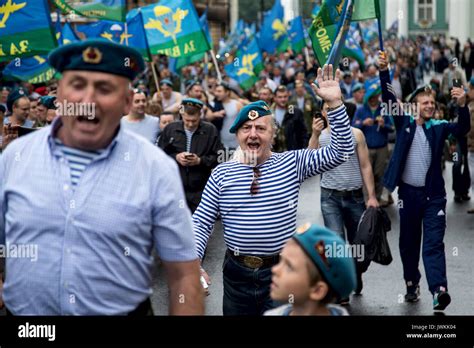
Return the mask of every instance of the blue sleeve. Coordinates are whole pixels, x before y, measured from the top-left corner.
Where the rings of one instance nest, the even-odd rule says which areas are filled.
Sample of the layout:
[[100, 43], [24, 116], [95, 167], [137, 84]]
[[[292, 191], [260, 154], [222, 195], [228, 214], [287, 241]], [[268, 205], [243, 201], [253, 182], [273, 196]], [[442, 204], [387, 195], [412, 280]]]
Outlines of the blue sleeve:
[[470, 117], [470, 113], [468, 107], [464, 106], [458, 108], [458, 114], [459, 114], [457, 122], [449, 123], [446, 124], [446, 137], [451, 134], [458, 138], [465, 136], [471, 128]]
[[389, 70], [379, 71], [379, 76], [381, 84], [382, 94], [382, 100], [387, 110], [382, 109], [382, 114], [385, 116], [393, 115], [393, 121], [396, 130], [404, 128], [409, 121], [410, 117], [404, 117], [403, 109], [397, 99], [391, 82]]
[[360, 108], [357, 108], [356, 112], [352, 121], [352, 126], [359, 129], [362, 129], [363, 127], [362, 123], [365, 118], [366, 117], [363, 117], [364, 112], [364, 108], [362, 107], [358, 107]]

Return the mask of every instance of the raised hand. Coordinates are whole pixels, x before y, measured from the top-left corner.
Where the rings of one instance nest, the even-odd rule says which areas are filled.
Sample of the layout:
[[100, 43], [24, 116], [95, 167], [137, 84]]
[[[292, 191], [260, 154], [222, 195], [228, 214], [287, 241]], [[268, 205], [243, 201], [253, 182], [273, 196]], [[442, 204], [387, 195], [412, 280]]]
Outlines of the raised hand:
[[336, 107], [342, 104], [342, 96], [340, 86], [339, 84], [341, 73], [338, 68], [334, 77], [333, 71], [333, 67], [330, 63], [330, 65], [324, 65], [322, 69], [318, 68], [316, 83], [312, 83], [312, 87], [315, 93], [327, 103], [330, 108]]
[[378, 62], [379, 70], [382, 71], [387, 70], [389, 65], [388, 58], [387, 60], [386, 52], [383, 51], [379, 51]]

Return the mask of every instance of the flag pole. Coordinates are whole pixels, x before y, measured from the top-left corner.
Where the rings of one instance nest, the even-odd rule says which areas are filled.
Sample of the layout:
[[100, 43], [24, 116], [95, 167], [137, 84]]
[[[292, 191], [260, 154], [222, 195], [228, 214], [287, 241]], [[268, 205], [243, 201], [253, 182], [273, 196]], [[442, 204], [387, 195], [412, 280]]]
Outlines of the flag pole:
[[375, 8], [376, 12], [378, 29], [379, 41], [379, 47], [381, 51], [384, 51], [383, 40], [382, 32], [382, 28], [380, 18], [380, 7], [379, 0], [376, 0], [375, 3]]
[[222, 81], [222, 77], [221, 73], [219, 69], [218, 63], [213, 49], [210, 50], [212, 60], [213, 60], [214, 65], [216, 70], [218, 81], [220, 84]]

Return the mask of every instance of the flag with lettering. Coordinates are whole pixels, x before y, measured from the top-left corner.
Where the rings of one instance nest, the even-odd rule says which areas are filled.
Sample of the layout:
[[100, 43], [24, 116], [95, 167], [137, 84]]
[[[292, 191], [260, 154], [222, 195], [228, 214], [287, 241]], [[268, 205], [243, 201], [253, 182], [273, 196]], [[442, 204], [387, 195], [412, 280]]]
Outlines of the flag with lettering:
[[17, 57], [22, 57], [46, 54], [58, 45], [51, 20], [49, 5], [46, 0], [0, 0], [0, 61], [9, 61]]
[[285, 39], [287, 39], [287, 30], [284, 21], [284, 10], [280, 0], [275, 0], [274, 6], [272, 8], [264, 17], [263, 24], [260, 33], [260, 42], [265, 43], [262, 46], [262, 50], [270, 53], [274, 53], [278, 48], [280, 52], [285, 44]]
[[289, 22], [289, 26], [288, 35], [291, 43], [291, 47], [294, 52], [297, 53], [301, 52], [306, 45], [302, 17], [298, 16]]
[[116, 21], [124, 22], [126, 17], [126, 0], [54, 0], [55, 5], [65, 13], [73, 13], [81, 16], [93, 18], [113, 20]]
[[[181, 58], [177, 58], [171, 62], [175, 65], [172, 68], [173, 71], [179, 71], [183, 67], [194, 63], [204, 59], [206, 52], [203, 52], [193, 56]], [[200, 23], [208, 41], [210, 47], [212, 47], [212, 39], [209, 28], [207, 17], [207, 8], [199, 19]]]
[[[325, 0], [322, 5], [320, 10], [314, 19], [308, 32], [311, 39], [314, 52], [319, 64], [322, 65], [326, 63], [337, 64], [342, 53], [349, 56], [356, 52], [349, 52], [352, 50], [346, 47], [346, 39], [350, 24], [354, 19], [353, 13], [357, 10], [357, 18], [354, 20], [363, 20], [379, 16], [378, 2], [375, 0]], [[353, 56], [359, 60], [360, 56]]]
[[[16, 80], [25, 81], [33, 84], [44, 83], [55, 77], [57, 73], [55, 69], [50, 66], [48, 62], [47, 55], [34, 55], [36, 56], [23, 58], [18, 57], [13, 60], [7, 65], [2, 73], [5, 78], [11, 80]], [[80, 41], [76, 34], [67, 22], [66, 22], [62, 28], [59, 19], [56, 23], [55, 30], [57, 31], [56, 35], [58, 42], [62, 45], [68, 44], [72, 42]]]
[[162, 0], [156, 4], [143, 7], [141, 9], [143, 15], [144, 27], [151, 54], [163, 54], [175, 58], [192, 56], [210, 50], [210, 46], [199, 20], [196, 10], [191, 0]]

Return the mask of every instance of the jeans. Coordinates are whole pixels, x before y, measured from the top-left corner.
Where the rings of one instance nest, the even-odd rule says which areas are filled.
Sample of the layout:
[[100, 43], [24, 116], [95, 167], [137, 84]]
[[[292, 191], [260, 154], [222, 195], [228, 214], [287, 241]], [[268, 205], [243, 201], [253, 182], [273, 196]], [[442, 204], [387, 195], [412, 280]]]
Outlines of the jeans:
[[[361, 189], [342, 194], [341, 191], [331, 190], [321, 187], [321, 208], [325, 226], [330, 229], [340, 234], [342, 238], [352, 244], [357, 231], [359, 221], [365, 209], [364, 197]], [[345, 238], [344, 227], [347, 229], [347, 238]]]
[[267, 310], [275, 308], [279, 303], [274, 302], [270, 297], [271, 273], [271, 267], [252, 269], [240, 264], [229, 255], [227, 250], [223, 264], [223, 283], [224, 287], [223, 302], [223, 315], [228, 316], [242, 316], [247, 315], [258, 316], [262, 315]]

